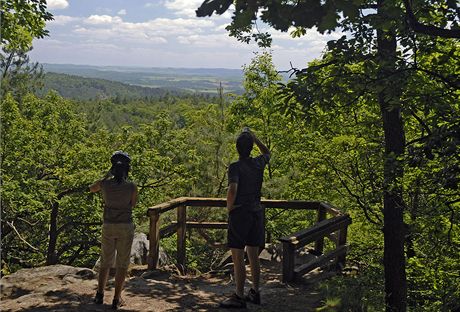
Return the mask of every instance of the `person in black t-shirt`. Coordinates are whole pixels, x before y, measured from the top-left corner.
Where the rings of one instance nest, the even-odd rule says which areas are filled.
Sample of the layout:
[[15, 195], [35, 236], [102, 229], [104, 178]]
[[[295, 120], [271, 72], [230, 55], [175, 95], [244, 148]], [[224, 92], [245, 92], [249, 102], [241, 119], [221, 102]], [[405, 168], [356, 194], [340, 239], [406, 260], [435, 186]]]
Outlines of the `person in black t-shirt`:
[[[220, 303], [221, 308], [246, 308], [246, 301], [260, 305], [259, 283], [260, 277], [259, 247], [264, 247], [264, 225], [263, 208], [260, 202], [264, 168], [270, 161], [270, 151], [247, 127], [239, 136], [236, 141], [236, 146], [240, 159], [229, 166], [228, 176], [227, 208], [229, 213], [228, 224], [228, 246], [231, 250], [234, 267], [234, 273], [236, 285], [236, 292], [231, 296]], [[244, 250], [245, 246], [249, 259], [253, 286], [245, 298], [244, 294], [244, 286], [246, 275], [244, 260]], [[250, 156], [254, 143], [258, 146], [261, 155], [254, 158]]]

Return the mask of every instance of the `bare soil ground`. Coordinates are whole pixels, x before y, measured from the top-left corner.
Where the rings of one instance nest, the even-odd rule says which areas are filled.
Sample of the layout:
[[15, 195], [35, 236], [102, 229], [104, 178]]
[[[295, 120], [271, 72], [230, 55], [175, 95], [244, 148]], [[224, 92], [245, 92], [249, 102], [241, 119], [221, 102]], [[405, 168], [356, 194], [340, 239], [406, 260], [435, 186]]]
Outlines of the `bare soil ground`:
[[[110, 305], [113, 295], [113, 279], [109, 280], [103, 305], [93, 305], [93, 298], [97, 284], [96, 276], [92, 270], [59, 265], [53, 266], [22, 270], [1, 279], [1, 295], [0, 310], [5, 312], [20, 311], [111, 311]], [[226, 311], [217, 307], [220, 301], [233, 292], [234, 285], [231, 274], [208, 274], [180, 276], [171, 270], [164, 269], [152, 271], [148, 271], [145, 266], [137, 266], [132, 268], [123, 293], [125, 304], [119, 311]], [[315, 311], [321, 304], [322, 299], [316, 289], [320, 280], [329, 277], [332, 273], [315, 271], [305, 278], [303, 283], [290, 285], [282, 283], [280, 274], [281, 270], [278, 264], [264, 264], [262, 275], [262, 305], [248, 304], [248, 311]]]

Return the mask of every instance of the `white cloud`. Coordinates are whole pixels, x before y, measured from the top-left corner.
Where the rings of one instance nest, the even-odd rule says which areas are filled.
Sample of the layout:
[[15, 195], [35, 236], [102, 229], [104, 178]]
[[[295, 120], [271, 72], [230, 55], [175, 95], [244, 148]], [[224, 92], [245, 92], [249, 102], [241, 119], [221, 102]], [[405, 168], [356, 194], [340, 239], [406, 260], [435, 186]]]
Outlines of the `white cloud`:
[[[101, 29], [106, 33], [112, 34], [112, 37], [123, 34], [132, 37], [143, 37], [147, 38], [154, 37], [176, 37], [182, 35], [190, 35], [203, 32], [207, 29], [213, 29], [215, 25], [212, 21], [206, 20], [185, 19], [181, 18], [174, 19], [164, 18], [158, 18], [150, 21], [134, 23], [130, 22], [124, 22], [121, 17], [117, 16], [101, 15], [92, 15], [83, 21], [87, 25], [85, 33], [90, 36], [92, 31], [97, 36], [101, 33]], [[91, 27], [93, 26], [97, 26], [97, 28]]]
[[121, 23], [122, 21], [122, 19], [121, 18], [117, 16], [113, 17], [108, 15], [91, 15], [91, 16], [85, 19], [84, 21], [86, 24], [97, 25], [105, 25], [117, 23]]
[[[91, 15], [83, 20], [84, 25], [76, 26], [72, 32], [82, 41], [89, 42], [111, 42], [115, 41], [121, 44], [126, 44], [142, 46], [163, 45], [171, 41], [175, 41], [179, 36], [190, 36], [211, 31], [215, 28], [214, 22], [209, 20], [204, 20], [177, 18], [176, 19], [164, 18], [159, 18], [143, 22], [124, 22], [121, 16], [99, 15]], [[221, 37], [228, 37], [225, 33]]]
[[66, 25], [66, 24], [81, 20], [80, 18], [76, 17], [61, 15], [55, 15], [53, 16], [54, 20], [49, 22], [52, 24], [55, 25]]
[[[70, 63], [74, 62], [91, 64], [117, 64], [147, 66], [220, 67], [230, 67], [237, 68], [250, 61], [253, 56], [252, 51], [260, 50], [255, 43], [245, 44], [238, 42], [236, 38], [230, 37], [225, 29], [231, 19], [231, 10], [227, 11], [223, 16], [215, 15], [209, 18], [196, 18], [194, 12], [203, 0], [150, 0], [144, 7], [164, 7], [169, 11], [160, 17], [147, 20], [132, 22], [125, 21], [126, 10], [122, 9], [109, 13], [100, 8], [92, 9], [93, 15], [82, 17], [56, 15], [55, 20], [49, 25], [72, 25], [72, 31], [67, 27], [55, 27], [52, 37], [62, 41], [54, 42], [48, 40], [38, 41], [34, 54], [38, 56], [40, 61]], [[281, 69], [289, 69], [291, 60], [294, 66], [304, 67], [307, 61], [319, 56], [323, 52], [327, 41], [339, 38], [343, 33], [337, 32], [327, 35], [322, 35], [313, 30], [309, 30], [306, 35], [300, 38], [291, 38], [289, 34], [276, 31], [264, 24], [259, 24], [260, 31], [269, 31], [273, 38], [273, 56], [275, 64]], [[48, 54], [53, 55], [54, 60]]]
[[167, 0], [164, 4], [164, 5], [167, 9], [175, 11], [176, 16], [177, 15], [181, 15], [189, 17], [194, 17], [196, 16], [195, 11], [201, 4], [204, 0]]
[[64, 9], [68, 7], [69, 5], [68, 1], [66, 0], [47, 0], [47, 8], [52, 10], [53, 9]]
[[132, 31], [132, 29], [124, 28], [109, 29], [101, 28], [93, 29], [95, 28], [75, 27], [74, 33], [83, 37], [85, 42], [96, 42], [100, 43], [105, 42], [112, 42], [116, 41], [119, 43], [123, 42], [126, 43], [139, 45], [164, 44], [168, 42], [165, 38], [154, 33]]
[[218, 48], [229, 49], [230, 47], [243, 50], [252, 49], [251, 45], [239, 44], [235, 38], [229, 36], [225, 33], [220, 34], [215, 34], [199, 35], [195, 34], [187, 36], [178, 36], [177, 38], [178, 42], [184, 45], [199, 47], [204, 48]]

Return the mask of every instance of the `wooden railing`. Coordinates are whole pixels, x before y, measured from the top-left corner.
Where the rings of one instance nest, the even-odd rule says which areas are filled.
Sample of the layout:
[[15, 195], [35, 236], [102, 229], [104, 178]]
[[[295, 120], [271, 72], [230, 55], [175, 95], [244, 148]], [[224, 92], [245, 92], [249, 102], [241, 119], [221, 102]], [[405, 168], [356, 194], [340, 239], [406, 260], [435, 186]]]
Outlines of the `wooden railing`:
[[[314, 226], [279, 239], [283, 246], [283, 282], [292, 282], [298, 277], [317, 267], [322, 265], [328, 261], [334, 259], [339, 263], [344, 264], [347, 250], [346, 242], [347, 228], [351, 221], [350, 217], [329, 205], [322, 202], [275, 200], [262, 199], [261, 203], [266, 208], [275, 208], [301, 210], [317, 210], [317, 222]], [[187, 221], [187, 207], [226, 207], [226, 200], [222, 198], [211, 198], [181, 197], [155, 206], [148, 209], [148, 215], [150, 219], [148, 269], [158, 268], [160, 239], [177, 233], [177, 251], [176, 260], [179, 268], [185, 271], [186, 263], [186, 230], [194, 228], [221, 229], [227, 229], [227, 222], [197, 222]], [[295, 250], [315, 241], [315, 254], [320, 255], [314, 260], [295, 269]], [[177, 220], [160, 228], [161, 214], [176, 208]], [[336, 242], [336, 249], [326, 254], [323, 254], [325, 236]], [[332, 218], [327, 219], [328, 213]]]

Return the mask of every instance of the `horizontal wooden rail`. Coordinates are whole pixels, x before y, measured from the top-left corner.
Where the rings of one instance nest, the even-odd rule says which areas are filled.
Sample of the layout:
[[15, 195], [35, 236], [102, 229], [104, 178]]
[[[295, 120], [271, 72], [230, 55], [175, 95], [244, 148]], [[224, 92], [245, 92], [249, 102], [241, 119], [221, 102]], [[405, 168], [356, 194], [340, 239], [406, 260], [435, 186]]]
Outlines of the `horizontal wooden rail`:
[[[189, 206], [212, 207], [226, 207], [226, 198], [210, 198], [188, 197], [180, 197], [158, 205], [148, 208], [148, 212], [149, 216], [152, 211], [156, 211], [163, 213], [180, 206]], [[333, 214], [337, 211], [330, 206], [321, 202], [311, 201], [289, 200], [280, 200], [262, 199], [261, 203], [264, 207], [269, 208], [296, 209], [294, 210], [318, 210], [323, 203], [325, 209]]]
[[165, 238], [170, 236], [174, 234], [177, 230], [177, 222], [174, 222], [168, 225], [163, 228], [160, 229], [160, 238]]
[[[194, 228], [215, 229], [227, 229], [229, 223], [225, 222], [207, 222], [191, 221], [187, 221], [186, 223], [186, 227], [189, 228]], [[171, 231], [175, 232], [174, 231], [177, 229], [177, 221], [172, 221], [171, 224], [165, 227], [160, 230], [160, 234], [164, 231], [165, 235]]]
[[[338, 263], [343, 265], [345, 262], [345, 258], [348, 248], [346, 244], [346, 239], [347, 227], [352, 221], [349, 215], [344, 215], [340, 214], [332, 218], [323, 220], [311, 227], [297, 232], [279, 239], [283, 245], [283, 282], [291, 282], [299, 278], [306, 273], [329, 262], [330, 260], [335, 259]], [[319, 257], [311, 261], [296, 268], [294, 267], [295, 259], [295, 251], [311, 242], [315, 242], [315, 250]], [[317, 250], [318, 241], [319, 239], [322, 250], [322, 241], [326, 237], [333, 237], [336, 244], [336, 249], [328, 253], [323, 254]]]
[[[352, 219], [327, 203], [316, 201], [282, 200], [262, 199], [261, 204], [266, 208], [290, 209], [299, 210], [317, 210], [316, 224], [310, 228], [299, 231], [291, 235], [280, 238], [283, 246], [283, 281], [287, 282], [291, 281], [316, 267], [321, 266], [335, 258], [337, 262], [344, 263], [347, 250], [346, 242], [347, 228]], [[150, 246], [148, 267], [152, 269], [158, 266], [160, 239], [177, 234], [177, 266], [184, 273], [186, 269], [186, 233], [188, 229], [226, 229], [228, 226], [227, 222], [187, 221], [187, 210], [192, 207], [226, 207], [226, 198], [219, 198], [180, 197], [151, 207], [147, 212], [150, 219], [150, 227], [149, 234]], [[318, 257], [310, 262], [295, 268], [295, 250], [315, 241], [315, 253]], [[160, 218], [161, 214], [176, 208], [177, 221], [174, 221], [160, 229]], [[333, 240], [336, 244], [336, 249], [326, 254], [322, 254], [325, 237]], [[333, 218], [327, 219], [328, 214]]]
[[336, 217], [329, 219], [324, 220], [318, 223], [312, 227], [297, 232], [289, 236], [279, 238], [280, 241], [290, 243], [294, 245], [299, 245], [303, 246], [318, 239], [318, 238], [323, 237], [347, 225], [351, 224], [351, 219], [347, 214], [342, 216]]
[[347, 253], [348, 247], [349, 246], [343, 245], [345, 246], [340, 246], [336, 249], [326, 254], [322, 255], [315, 259], [311, 260], [311, 261], [296, 268], [294, 270], [295, 275], [294, 278], [299, 278], [306, 273], [318, 267], [325, 265], [325, 264], [333, 259], [343, 255]]
[[328, 204], [324, 202], [320, 202], [320, 207], [325, 209], [326, 211], [332, 215], [336, 216], [343, 215], [343, 213], [339, 210]]

